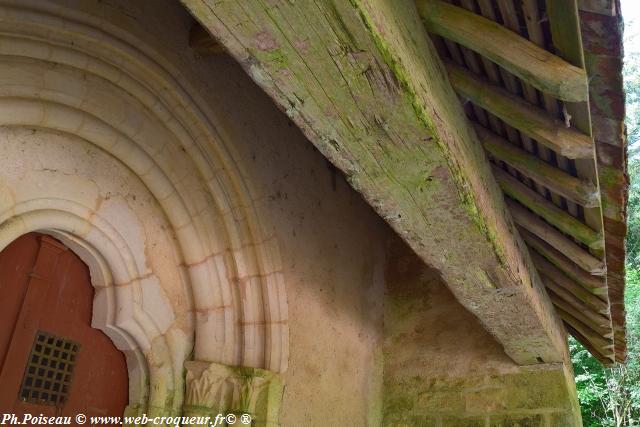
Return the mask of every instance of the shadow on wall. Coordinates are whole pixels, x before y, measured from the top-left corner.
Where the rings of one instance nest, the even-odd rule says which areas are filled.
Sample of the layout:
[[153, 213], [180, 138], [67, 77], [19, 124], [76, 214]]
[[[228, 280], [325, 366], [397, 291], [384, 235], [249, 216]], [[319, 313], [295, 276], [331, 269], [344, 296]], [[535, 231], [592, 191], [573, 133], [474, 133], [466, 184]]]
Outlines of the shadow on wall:
[[504, 352], [501, 346], [482, 326], [478, 319], [461, 305], [446, 286], [439, 273], [420, 260], [404, 242], [397, 238], [389, 246], [385, 277], [387, 283], [385, 306], [385, 349], [392, 357], [388, 358], [387, 369], [403, 369], [406, 374], [440, 377], [457, 377], [476, 374], [501, 373], [517, 367]]

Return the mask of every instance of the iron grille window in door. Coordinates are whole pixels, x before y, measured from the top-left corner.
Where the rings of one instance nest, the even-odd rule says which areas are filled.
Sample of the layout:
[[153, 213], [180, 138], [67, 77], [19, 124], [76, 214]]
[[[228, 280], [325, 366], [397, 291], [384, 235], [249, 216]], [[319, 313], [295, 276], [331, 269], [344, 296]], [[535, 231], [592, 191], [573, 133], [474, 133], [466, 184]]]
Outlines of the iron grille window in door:
[[34, 340], [20, 391], [20, 397], [23, 401], [56, 406], [62, 406], [66, 401], [71, 383], [73, 371], [80, 345], [68, 339], [58, 337], [49, 333], [38, 331]]

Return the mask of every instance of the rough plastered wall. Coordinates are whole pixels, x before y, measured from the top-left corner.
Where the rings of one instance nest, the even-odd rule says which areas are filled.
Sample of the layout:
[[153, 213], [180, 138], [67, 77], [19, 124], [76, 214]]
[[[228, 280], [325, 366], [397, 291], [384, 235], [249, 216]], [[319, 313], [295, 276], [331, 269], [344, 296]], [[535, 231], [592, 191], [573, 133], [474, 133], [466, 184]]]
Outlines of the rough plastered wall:
[[289, 367], [283, 375], [285, 390], [281, 413], [282, 426], [327, 426], [327, 420], [349, 420], [346, 425], [364, 425], [365, 419], [378, 416], [381, 383], [382, 311], [384, 280], [384, 244], [388, 233], [387, 226], [300, 133], [249, 80], [238, 66], [227, 57], [207, 59], [218, 79], [210, 83], [230, 117], [229, 126], [238, 137], [240, 151], [253, 165], [247, 176], [263, 196], [259, 211], [269, 216], [280, 245], [289, 310]]
[[285, 389], [281, 413], [282, 426], [366, 425], [379, 425], [380, 395], [382, 375], [382, 322], [385, 242], [390, 230], [326, 160], [228, 57], [206, 59], [218, 78], [210, 83], [229, 116], [229, 126], [238, 137], [240, 151], [253, 165], [247, 176], [263, 196], [259, 211], [269, 216], [280, 245], [289, 310], [289, 366], [283, 377]]
[[263, 197], [259, 211], [269, 216], [280, 245], [289, 310], [289, 366], [283, 377], [285, 389], [281, 413], [282, 426], [327, 426], [327, 420], [349, 420], [346, 425], [361, 425], [379, 409], [381, 379], [382, 309], [384, 282], [384, 249], [387, 227], [360, 197], [271, 102], [227, 56], [205, 60], [218, 78], [210, 83], [228, 114], [230, 127], [238, 137], [239, 150], [253, 167], [247, 176]]
[[243, 165], [244, 180], [255, 192], [252, 196], [257, 210], [266, 224], [270, 224], [279, 244], [288, 302], [289, 346], [289, 367], [282, 375], [285, 386], [281, 412], [282, 426], [321, 426], [332, 420], [345, 425], [364, 425], [369, 417], [379, 417], [381, 381], [382, 305], [384, 281], [384, 244], [389, 232], [386, 225], [302, 135], [299, 131], [231, 58], [225, 55], [200, 58], [188, 46], [189, 31], [194, 21], [177, 1], [139, 0], [134, 2], [105, 0], [56, 2], [97, 15], [130, 31], [154, 47], [177, 66], [197, 89], [217, 115], [218, 123], [233, 142], [233, 155], [238, 164]]
[[506, 356], [501, 346], [483, 329], [478, 320], [458, 303], [444, 284], [436, 271], [423, 264], [402, 241], [396, 240], [389, 248], [386, 272], [384, 367], [384, 426], [451, 427], [455, 426], [482, 427], [569, 427], [582, 426], [572, 372], [562, 364], [542, 364], [529, 367], [518, 366]]

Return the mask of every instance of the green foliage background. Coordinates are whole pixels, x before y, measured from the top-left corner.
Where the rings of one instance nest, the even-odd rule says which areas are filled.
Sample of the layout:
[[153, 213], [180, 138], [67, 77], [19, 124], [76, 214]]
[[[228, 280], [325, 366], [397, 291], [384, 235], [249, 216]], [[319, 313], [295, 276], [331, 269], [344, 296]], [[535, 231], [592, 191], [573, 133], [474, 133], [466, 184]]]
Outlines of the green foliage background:
[[[616, 426], [640, 426], [640, 185], [640, 38], [637, 34], [640, 28], [636, 22], [625, 19], [625, 54], [624, 78], [627, 113], [626, 120], [629, 150], [629, 172], [631, 183], [629, 191], [627, 252], [625, 301], [627, 312], [628, 359], [626, 364], [605, 369], [578, 343], [571, 338], [569, 345], [576, 378], [576, 384], [581, 405], [584, 426], [589, 427]], [[624, 0], [623, 5], [623, 17], [625, 14], [624, 7], [639, 0]]]

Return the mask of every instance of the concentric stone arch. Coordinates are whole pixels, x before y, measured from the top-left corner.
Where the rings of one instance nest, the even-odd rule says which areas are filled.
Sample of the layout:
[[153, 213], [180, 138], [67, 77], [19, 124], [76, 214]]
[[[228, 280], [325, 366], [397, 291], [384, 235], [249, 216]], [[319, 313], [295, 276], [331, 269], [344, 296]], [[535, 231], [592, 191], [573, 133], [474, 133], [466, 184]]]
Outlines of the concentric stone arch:
[[288, 355], [287, 308], [277, 245], [252, 205], [252, 191], [243, 179], [242, 165], [235, 163], [232, 144], [216, 124], [215, 117], [175, 67], [135, 37], [96, 18], [42, 2], [1, 2], [0, 7], [0, 184], [0, 249], [22, 234], [32, 231], [48, 232], [66, 243], [89, 264], [96, 293], [93, 324], [106, 332], [121, 350], [126, 351], [131, 385], [130, 405], [145, 411], [179, 412], [183, 399], [183, 363], [188, 358], [237, 366], [262, 368], [276, 372], [285, 371]]

